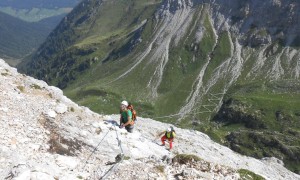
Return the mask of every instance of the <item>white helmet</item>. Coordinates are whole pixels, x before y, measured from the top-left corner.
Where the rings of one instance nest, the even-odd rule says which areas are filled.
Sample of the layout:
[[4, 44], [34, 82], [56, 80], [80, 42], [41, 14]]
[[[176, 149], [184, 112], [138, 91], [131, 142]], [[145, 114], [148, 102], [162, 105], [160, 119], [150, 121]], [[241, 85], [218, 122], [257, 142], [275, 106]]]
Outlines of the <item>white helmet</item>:
[[127, 101], [123, 101], [122, 100], [121, 105], [123, 105], [127, 107], [128, 106], [128, 102]]
[[171, 132], [172, 129], [169, 127], [168, 129], [167, 127], [167, 132]]

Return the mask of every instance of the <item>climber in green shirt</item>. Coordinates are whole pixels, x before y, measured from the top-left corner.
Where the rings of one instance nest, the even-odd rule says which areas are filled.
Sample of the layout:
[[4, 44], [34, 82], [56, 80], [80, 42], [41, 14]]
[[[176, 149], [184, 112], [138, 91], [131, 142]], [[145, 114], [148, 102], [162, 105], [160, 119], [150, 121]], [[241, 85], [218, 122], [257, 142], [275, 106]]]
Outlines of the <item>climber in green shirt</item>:
[[126, 107], [128, 107], [128, 103], [127, 101], [123, 101], [121, 102], [120, 111], [120, 128], [126, 127], [125, 128], [126, 130], [131, 133], [133, 132], [134, 124], [133, 126], [134, 122], [132, 119], [132, 112]]

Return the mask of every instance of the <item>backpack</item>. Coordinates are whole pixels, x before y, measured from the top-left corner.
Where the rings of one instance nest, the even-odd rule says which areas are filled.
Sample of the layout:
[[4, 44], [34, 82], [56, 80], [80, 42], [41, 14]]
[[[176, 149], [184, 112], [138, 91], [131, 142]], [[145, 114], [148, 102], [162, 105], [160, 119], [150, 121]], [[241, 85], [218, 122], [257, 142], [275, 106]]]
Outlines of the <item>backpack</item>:
[[170, 126], [172, 132], [176, 133], [173, 126]]
[[132, 112], [132, 120], [135, 121], [137, 120], [137, 114], [135, 109], [134, 109], [132, 104], [129, 104], [127, 108]]

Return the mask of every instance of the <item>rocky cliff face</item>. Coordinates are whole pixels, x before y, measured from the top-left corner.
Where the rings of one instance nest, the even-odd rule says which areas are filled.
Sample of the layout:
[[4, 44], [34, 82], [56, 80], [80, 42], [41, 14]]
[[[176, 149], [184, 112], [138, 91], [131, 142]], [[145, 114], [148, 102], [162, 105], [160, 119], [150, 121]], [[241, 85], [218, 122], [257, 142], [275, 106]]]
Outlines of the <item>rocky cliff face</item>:
[[[0, 134], [1, 154], [0, 177], [10, 179], [91, 179], [103, 177], [108, 170], [116, 163], [118, 163], [114, 171], [109, 174], [108, 179], [171, 179], [175, 178], [202, 179], [222, 178], [237, 179], [244, 175], [240, 169], [248, 169], [268, 179], [299, 179], [300, 177], [284, 168], [281, 161], [274, 158], [267, 158], [259, 160], [236, 154], [227, 148], [213, 142], [205, 135], [196, 131], [175, 128], [178, 136], [175, 142], [175, 149], [171, 152], [158, 145], [159, 141], [155, 136], [170, 125], [147, 119], [139, 118], [133, 134], [129, 134], [124, 130], [114, 126], [113, 122], [118, 121], [119, 115], [107, 116], [99, 115], [84, 107], [79, 106], [64, 96], [61, 90], [47, 85], [46, 83], [18, 73], [15, 69], [8, 66], [4, 61], [0, 59], [0, 88], [1, 92], [0, 117], [1, 121]], [[124, 159], [119, 163], [117, 156], [123, 151]], [[195, 156], [175, 155], [176, 154], [194, 154]], [[120, 139], [122, 151], [120, 147], [116, 138]]]
[[224, 15], [226, 19], [229, 19], [231, 24], [235, 28], [237, 33], [244, 35], [240, 42], [244, 45], [249, 45], [253, 47], [261, 45], [265, 45], [273, 42], [280, 41], [283, 45], [288, 46], [299, 46], [299, 36], [298, 38], [299, 30], [299, 22], [300, 18], [299, 9], [299, 3], [295, 1], [268, 0], [263, 2], [254, 0], [244, 0], [240, 1], [236, 0], [226, 1], [219, 0], [214, 3], [215, 4], [216, 12]]

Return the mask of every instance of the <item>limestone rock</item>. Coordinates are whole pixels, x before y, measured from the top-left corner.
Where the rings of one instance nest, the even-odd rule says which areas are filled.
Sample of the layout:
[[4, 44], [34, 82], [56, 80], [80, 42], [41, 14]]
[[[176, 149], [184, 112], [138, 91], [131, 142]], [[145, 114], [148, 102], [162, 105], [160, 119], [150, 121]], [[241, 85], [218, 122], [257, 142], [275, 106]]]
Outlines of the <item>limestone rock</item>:
[[58, 156], [56, 159], [56, 164], [61, 167], [63, 168], [74, 169], [78, 164], [79, 163], [78, 160], [72, 157], [68, 157], [59, 155]]
[[13, 179], [16, 180], [30, 180], [30, 176], [31, 174], [30, 170], [27, 170], [21, 173], [15, 178]]
[[56, 118], [57, 115], [55, 111], [51, 110], [48, 110], [47, 114], [46, 115], [51, 118]]
[[68, 108], [65, 104], [60, 103], [60, 104], [57, 105], [55, 109], [55, 112], [59, 114], [63, 114], [63, 113], [67, 112]]
[[45, 180], [55, 180], [54, 177], [53, 177], [48, 174], [40, 172], [32, 172], [30, 178], [30, 180], [42, 180], [40, 179]]

